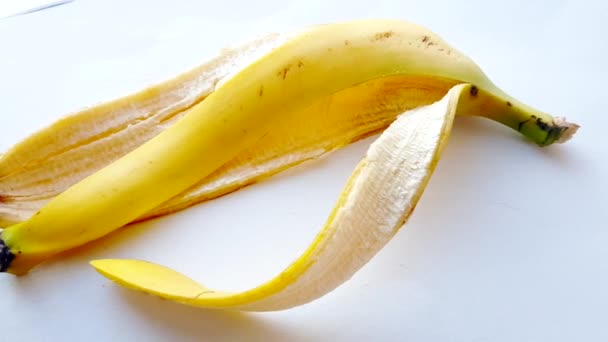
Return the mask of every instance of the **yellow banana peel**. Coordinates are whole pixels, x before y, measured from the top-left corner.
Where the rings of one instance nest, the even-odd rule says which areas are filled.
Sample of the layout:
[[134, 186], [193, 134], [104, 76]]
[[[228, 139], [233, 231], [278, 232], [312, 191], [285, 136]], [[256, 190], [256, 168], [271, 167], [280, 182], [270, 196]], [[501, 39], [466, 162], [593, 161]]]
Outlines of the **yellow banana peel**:
[[308, 27], [296, 32], [272, 34], [223, 52], [219, 57], [184, 74], [136, 94], [75, 113], [28, 137], [0, 157], [0, 224], [11, 225], [0, 234], [0, 270], [22, 275], [51, 256], [101, 237], [132, 222], [167, 214], [237, 189], [382, 130], [347, 183], [329, 219], [305, 253], [277, 277], [247, 292], [228, 293], [211, 290], [172, 270], [145, 261], [108, 259], [91, 262], [98, 272], [122, 285], [193, 306], [263, 311], [289, 308], [319, 298], [348, 279], [384, 246], [408, 218], [421, 195], [444, 148], [455, 115], [475, 115], [495, 120], [517, 131], [542, 146], [567, 141], [579, 126], [542, 112], [512, 98], [491, 82], [474, 62], [426, 28], [399, 20], [361, 20]]

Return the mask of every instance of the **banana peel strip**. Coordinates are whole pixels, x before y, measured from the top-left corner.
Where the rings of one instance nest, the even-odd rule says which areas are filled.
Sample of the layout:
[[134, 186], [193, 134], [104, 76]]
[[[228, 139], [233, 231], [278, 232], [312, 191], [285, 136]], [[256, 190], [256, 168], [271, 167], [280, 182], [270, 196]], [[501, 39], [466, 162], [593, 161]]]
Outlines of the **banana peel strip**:
[[230, 293], [209, 289], [182, 274], [160, 265], [140, 260], [114, 259], [95, 260], [90, 263], [99, 273], [120, 285], [180, 303], [197, 307], [233, 309], [248, 311], [261, 311], [282, 310], [307, 303], [328, 293], [349, 279], [375, 255], [395, 234], [408, 219], [422, 194], [436, 166], [450, 134], [461, 96], [469, 91], [470, 84], [461, 84], [454, 87], [438, 102], [408, 111], [398, 117], [371, 146], [350, 177], [325, 225], [304, 253], [276, 277], [257, 287], [240, 293]]

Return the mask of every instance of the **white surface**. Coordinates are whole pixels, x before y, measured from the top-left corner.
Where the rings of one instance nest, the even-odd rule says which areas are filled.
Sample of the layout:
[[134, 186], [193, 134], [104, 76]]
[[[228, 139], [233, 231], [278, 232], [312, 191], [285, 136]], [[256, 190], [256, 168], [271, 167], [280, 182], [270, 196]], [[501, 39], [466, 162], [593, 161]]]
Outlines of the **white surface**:
[[605, 93], [608, 20], [608, 5], [603, 1], [496, 2], [346, 1], [340, 4], [324, 4], [322, 0], [237, 2], [159, 1], [82, 1], [31, 14], [0, 20], [0, 151], [66, 112], [126, 94], [190, 68], [216, 52], [221, 46], [256, 34], [309, 23], [363, 17], [398, 17], [428, 26], [477, 61], [496, 83], [523, 101], [553, 114], [564, 115], [583, 127], [569, 144], [540, 149], [504, 127], [477, 118], [458, 118], [445, 154], [410, 222], [386, 247], [348, 283], [313, 303], [283, 312], [251, 314], [194, 309], [122, 289], [106, 281], [86, 264], [89, 259], [109, 257], [143, 258], [173, 267], [212, 287], [235, 290], [253, 286], [278, 272], [305, 248], [326, 218], [345, 181], [373, 137], [251, 187], [164, 218], [125, 229], [91, 245], [40, 266], [26, 278], [0, 274], [0, 340], [5, 341], [257, 341], [608, 341], [608, 234], [606, 136], [608, 97]]

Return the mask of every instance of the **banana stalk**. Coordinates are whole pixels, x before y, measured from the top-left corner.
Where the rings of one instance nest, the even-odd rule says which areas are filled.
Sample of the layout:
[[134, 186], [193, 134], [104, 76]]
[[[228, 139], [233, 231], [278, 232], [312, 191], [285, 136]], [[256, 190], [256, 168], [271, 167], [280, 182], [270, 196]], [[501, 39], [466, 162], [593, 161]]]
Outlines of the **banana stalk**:
[[[0, 218], [11, 225], [0, 236], [0, 270], [20, 275], [55, 254], [99, 238], [131, 222], [169, 213], [234, 190], [385, 128], [405, 111], [435, 103], [453, 88], [459, 100], [466, 88], [468, 101], [459, 105], [458, 114], [484, 116], [513, 128], [542, 146], [567, 141], [578, 127], [534, 109], [509, 96], [493, 84], [475, 63], [425, 28], [401, 21], [385, 20], [363, 20], [311, 27], [298, 32], [267, 36], [238, 48], [228, 50], [216, 59], [176, 78], [128, 97], [94, 107], [67, 117], [16, 145], [0, 159]], [[96, 263], [96, 267], [105, 274], [112, 275], [113, 263]], [[443, 120], [447, 123], [456, 111], [451, 104]], [[428, 144], [436, 152], [439, 145]]]

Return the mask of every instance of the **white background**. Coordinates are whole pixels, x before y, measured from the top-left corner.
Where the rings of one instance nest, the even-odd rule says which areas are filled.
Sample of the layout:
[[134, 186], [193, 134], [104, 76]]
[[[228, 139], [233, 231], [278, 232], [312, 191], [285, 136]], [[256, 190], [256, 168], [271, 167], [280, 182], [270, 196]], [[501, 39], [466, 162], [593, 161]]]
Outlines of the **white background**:
[[380, 341], [608, 341], [608, 193], [605, 178], [608, 173], [608, 98], [606, 94], [608, 13], [606, 1], [359, 1], [331, 2], [327, 0], [277, 1], [79, 1], [39, 12], [0, 20], [0, 150], [4, 150], [26, 135], [63, 115], [87, 105], [125, 95], [189, 69], [215, 54], [222, 46], [268, 31], [277, 31], [306, 24], [364, 17], [390, 17], [414, 21], [427, 26], [474, 59], [499, 86], [530, 105], [581, 124], [581, 131], [569, 143], [540, 149], [504, 127], [479, 118], [458, 118], [443, 158], [409, 223], [381, 252], [346, 284], [311, 304], [281, 312], [253, 314], [195, 309], [119, 288], [98, 275], [86, 262], [92, 259], [110, 257], [141, 258], [170, 266], [216, 289], [237, 290], [256, 285], [281, 270], [306, 247], [325, 220], [345, 182], [373, 137], [256, 185], [167, 217], [134, 226], [39, 266], [26, 278], [0, 274], [0, 341]]

